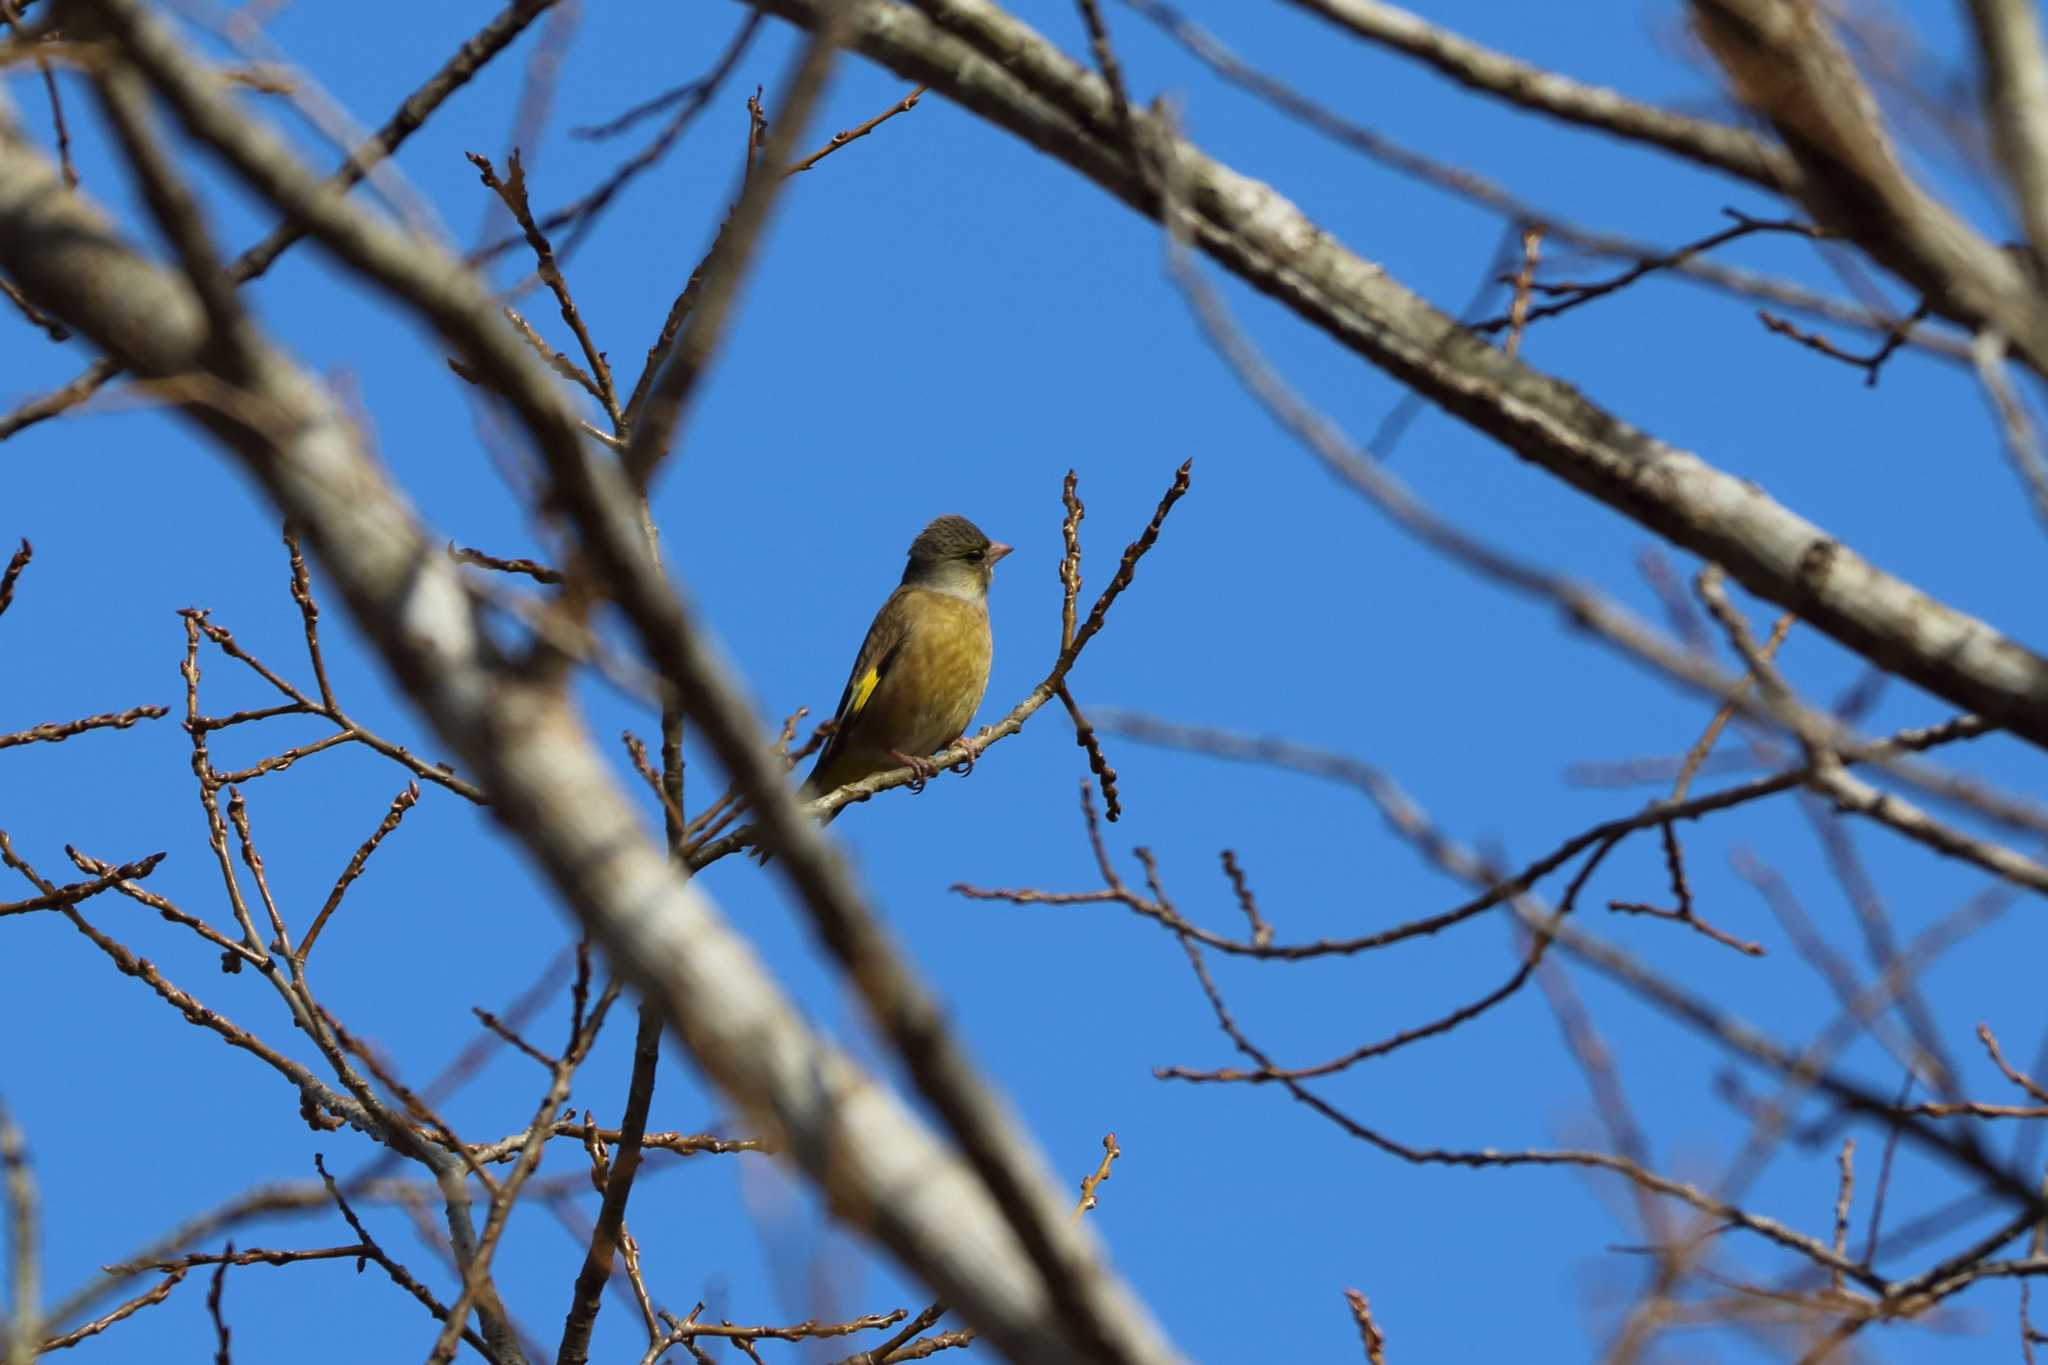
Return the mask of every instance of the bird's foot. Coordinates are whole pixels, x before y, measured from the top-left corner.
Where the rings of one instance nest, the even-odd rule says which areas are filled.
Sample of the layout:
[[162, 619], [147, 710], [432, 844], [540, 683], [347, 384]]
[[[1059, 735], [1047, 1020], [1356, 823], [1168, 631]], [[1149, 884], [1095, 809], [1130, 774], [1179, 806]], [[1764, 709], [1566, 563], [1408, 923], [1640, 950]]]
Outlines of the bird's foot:
[[922, 792], [931, 778], [936, 775], [938, 768], [929, 758], [911, 755], [891, 749], [890, 756], [913, 771], [913, 777], [907, 788], [914, 794]]
[[[963, 778], [972, 774], [976, 760], [976, 755], [970, 752], [966, 757], [951, 765], [947, 770]], [[957, 739], [953, 743], [958, 744], [961, 740]]]

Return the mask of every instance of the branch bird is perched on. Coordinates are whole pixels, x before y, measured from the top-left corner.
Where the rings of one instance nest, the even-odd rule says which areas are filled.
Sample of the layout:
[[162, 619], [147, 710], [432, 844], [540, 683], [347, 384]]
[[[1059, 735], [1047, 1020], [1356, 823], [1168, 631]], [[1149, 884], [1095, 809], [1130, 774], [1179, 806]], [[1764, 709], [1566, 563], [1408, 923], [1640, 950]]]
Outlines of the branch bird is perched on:
[[964, 516], [946, 515], [935, 519], [912, 541], [901, 583], [879, 610], [863, 642], [836, 711], [831, 734], [800, 794], [807, 801], [878, 772], [909, 766], [924, 780], [936, 771], [928, 756], [961, 737], [974, 717], [987, 687], [993, 651], [986, 598], [995, 565], [1012, 547], [992, 540]]

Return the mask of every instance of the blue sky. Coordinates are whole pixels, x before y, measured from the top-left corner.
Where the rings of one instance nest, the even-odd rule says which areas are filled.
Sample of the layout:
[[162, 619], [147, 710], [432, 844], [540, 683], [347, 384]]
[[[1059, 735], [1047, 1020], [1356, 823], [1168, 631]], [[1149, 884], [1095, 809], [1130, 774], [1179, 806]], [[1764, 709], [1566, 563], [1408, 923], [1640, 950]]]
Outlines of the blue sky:
[[[737, 323], [655, 497], [669, 562], [750, 682], [763, 722], [834, 702], [855, 645], [925, 520], [958, 511], [1018, 549], [997, 574], [990, 721], [1040, 678], [1057, 645], [1060, 477], [1079, 471], [1091, 597], [1184, 458], [1195, 484], [1072, 680], [1078, 699], [1331, 747], [1392, 772], [1449, 833], [1518, 863], [1653, 794], [1571, 784], [1569, 764], [1683, 750], [1710, 709], [1412, 543], [1328, 478], [1235, 384], [1162, 272], [1159, 232], [1056, 164], [934, 96], [789, 186]], [[1090, 1219], [1181, 1347], [1201, 1360], [1355, 1358], [1344, 1287], [1368, 1293], [1399, 1361], [1590, 1355], [1643, 1275], [1626, 1189], [1583, 1171], [1411, 1168], [1352, 1141], [1275, 1090], [1159, 1082], [1151, 1067], [1235, 1062], [1171, 937], [1115, 908], [1012, 908], [962, 901], [949, 885], [1095, 887], [1074, 795], [1085, 764], [1055, 708], [960, 779], [860, 806], [835, 825], [885, 917], [1060, 1169], [1078, 1182], [1113, 1129], [1125, 1153]], [[47, 875], [64, 876], [66, 842], [113, 861], [168, 850], [152, 888], [226, 924], [180, 729], [181, 607], [204, 606], [249, 649], [306, 681], [274, 515], [221, 457], [133, 396], [21, 435], [1, 449], [0, 549], [27, 535], [37, 553], [0, 628], [0, 731], [157, 701], [172, 719], [0, 753], [0, 826]], [[1762, 332], [1751, 304], [1659, 279], [1529, 333], [1523, 354], [1638, 425], [1751, 480], [1895, 573], [2039, 647], [2042, 545], [1970, 375], [1944, 360], [1903, 356], [1878, 384]], [[29, 1133], [46, 1207], [46, 1284], [57, 1295], [177, 1220], [256, 1183], [374, 1162], [362, 1140], [307, 1131], [277, 1078], [179, 1019], [53, 916], [0, 923], [0, 1095]], [[424, 1080], [477, 1035], [469, 1006], [502, 1009], [562, 950], [567, 921], [479, 812], [431, 788], [324, 934], [314, 982], [339, 1018]], [[1127, 809], [1111, 847], [1150, 846], [1183, 913], [1223, 933], [1240, 926], [1216, 853], [1234, 848], [1282, 939], [1360, 933], [1462, 900], [1347, 789], [1108, 739]], [[1277, 6], [1188, 1], [1189, 14], [1344, 114], [1585, 223], [1674, 244], [1776, 206], [1746, 187], [1493, 106]], [[440, 534], [505, 555], [544, 549], [479, 439], [469, 398], [423, 333], [302, 247], [248, 292], [261, 323], [363, 405], [381, 457]], [[806, 1195], [760, 1159], [653, 1160], [629, 1216], [660, 1303], [752, 1323], [921, 1306], [920, 1292], [824, 1223]], [[1499, 245], [1502, 223], [1339, 149], [1211, 78], [1128, 9], [1107, 9], [1135, 97], [1177, 96], [1187, 133], [1443, 308], [1462, 308]], [[1770, 952], [1750, 961], [1672, 927], [1593, 908], [1666, 894], [1655, 840], [1624, 845], [1587, 891], [1590, 926], [1734, 1013], [1799, 1040], [1832, 1018], [1834, 1002], [1727, 860], [1743, 848], [1777, 866], [1860, 969], [1855, 923], [1807, 822], [1785, 801], [1685, 831], [1701, 912]], [[1324, 1083], [1319, 1092], [1405, 1143], [1455, 1149], [1605, 1144], [1583, 1082], [1533, 991], [1471, 1026]], [[566, 268], [586, 320], [627, 379], [732, 194], [751, 87], [775, 85], [793, 41], [776, 23], [666, 164], [635, 185]], [[1215, 964], [1239, 1020], [1281, 1060], [1308, 1063], [1440, 1013], [1507, 974], [1514, 942], [1490, 917], [1371, 957], [1303, 966]], [[1432, 412], [1392, 458], [1443, 514], [1654, 613], [1634, 564], [1650, 535]], [[711, 3], [586, 7], [567, 50], [547, 136], [524, 151], [537, 204], [580, 194], [623, 152], [566, 136], [708, 66], [743, 11]], [[1712, 109], [1718, 92], [1671, 5], [1512, 6], [1457, 0], [1430, 16], [1527, 59], [1683, 108]], [[379, 1360], [425, 1353], [429, 1321], [378, 1278], [335, 1264], [233, 1271], [225, 1298], [241, 1359]], [[1668, 1173], [1712, 1184], [1747, 1130], [1714, 1086], [1727, 1060], [1605, 983], [1573, 968]], [[303, 926], [405, 777], [369, 752], [337, 750], [248, 786], [249, 811], [288, 919]], [[425, 5], [382, 16], [301, 3], [267, 32], [371, 126], [484, 19], [485, 5]], [[1927, 991], [1975, 1095], [2005, 1101], [1970, 1032], [1987, 1021], [2024, 1066], [2041, 1039], [2039, 906], [2025, 902], [1931, 971]], [[465, 149], [501, 157], [532, 34], [407, 145], [397, 164], [463, 244], [488, 220]], [[818, 1023], [888, 1069], [773, 877], [734, 859], [702, 880]], [[1295, 319], [1212, 272], [1247, 329], [1296, 385], [1363, 441], [1401, 391]], [[263, 985], [135, 905], [101, 899], [88, 914], [208, 1002], [282, 1047], [306, 1050]], [[514, 1313], [552, 1344], [582, 1246], [538, 1205], [519, 1215], [498, 1268]], [[1850, 829], [1905, 936], [1962, 903], [1982, 880], [1859, 825]], [[1996, 1284], [1959, 1300], [1941, 1333], [1897, 1328], [1871, 1344], [1887, 1360], [2010, 1359], [2013, 1289]], [[332, 602], [324, 621], [336, 689], [365, 725], [435, 750]], [[519, 1129], [543, 1085], [530, 1062], [498, 1054], [445, 1110], [467, 1137]], [[1823, 1231], [1834, 1200], [1832, 1140], [1789, 1152], [1750, 1192], [1759, 1211]], [[80, 1354], [105, 1361], [212, 1349], [198, 1283]], [[11, 327], [0, 403], [67, 381], [87, 354]], [[806, 146], [893, 104], [908, 83], [849, 60]], [[617, 1015], [572, 1100], [616, 1121], [633, 1030]], [[722, 1103], [672, 1058], [655, 1094], [654, 1128], [720, 1125]], [[1808, 630], [1783, 655], [1794, 682], [1825, 700], [1859, 676], [1857, 661]], [[1731, 247], [1726, 259], [1838, 289], [1809, 244], [1769, 237]], [[1893, 1179], [1888, 1225], [1943, 1203], [1957, 1184], [1910, 1151]], [[74, 86], [84, 188], [127, 212], [132, 197]], [[2042, 781], [2040, 755], [1988, 740], [1953, 761], [2027, 790]], [[210, 653], [201, 704], [215, 714], [270, 701], [253, 675]], [[217, 232], [238, 249], [268, 225], [246, 194], [208, 181]], [[223, 768], [316, 736], [289, 720], [219, 740]], [[238, 1245], [303, 1246], [350, 1240], [333, 1217], [238, 1232]], [[1867, 723], [1881, 731], [1946, 714], [1935, 700], [1894, 685]], [[1078, 54], [1080, 23], [1064, 0], [1019, 0], [1014, 11]], [[652, 732], [644, 712], [593, 685], [592, 730]], [[637, 1352], [638, 1324], [613, 1301], [599, 1320], [598, 1357]], [[372, 1227], [423, 1273], [434, 1266], [396, 1210], [377, 1209]], [[1922, 168], [1993, 232], [1997, 210], [1936, 161]], [[1906, 9], [1933, 52], [1958, 48], [1948, 8]], [[1719, 1360], [1777, 1357], [1734, 1336], [1680, 1341]], [[1868, 1045], [1844, 1064], [1881, 1089], [1898, 1077]], [[1758, 1246], [1729, 1245], [1730, 1266], [1791, 1268]], [[691, 809], [723, 787], [692, 753]], [[16, 107], [44, 127], [36, 86], [14, 80]], [[576, 1176], [581, 1156], [563, 1143], [543, 1173]], [[534, 1028], [553, 1047], [566, 1014], [559, 999]]]

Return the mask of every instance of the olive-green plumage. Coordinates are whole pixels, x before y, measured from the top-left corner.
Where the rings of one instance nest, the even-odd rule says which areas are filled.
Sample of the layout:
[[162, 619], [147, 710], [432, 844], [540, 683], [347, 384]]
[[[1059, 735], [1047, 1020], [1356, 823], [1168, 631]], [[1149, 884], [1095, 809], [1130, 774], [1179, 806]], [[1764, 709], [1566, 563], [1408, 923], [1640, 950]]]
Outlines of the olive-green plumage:
[[807, 800], [877, 772], [916, 764], [965, 733], [984, 696], [993, 652], [986, 597], [995, 564], [1011, 547], [992, 541], [964, 517], [938, 517], [913, 541], [901, 583], [878, 611], [857, 656], [835, 715], [835, 728], [802, 790]]

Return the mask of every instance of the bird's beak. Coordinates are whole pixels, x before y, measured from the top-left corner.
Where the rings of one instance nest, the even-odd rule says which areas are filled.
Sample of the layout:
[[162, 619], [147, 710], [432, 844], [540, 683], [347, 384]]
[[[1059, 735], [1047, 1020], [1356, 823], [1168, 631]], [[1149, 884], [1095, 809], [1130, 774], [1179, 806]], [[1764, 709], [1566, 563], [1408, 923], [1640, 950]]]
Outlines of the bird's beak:
[[987, 550], [986, 563], [990, 567], [1012, 552], [1013, 547], [1007, 544], [999, 542], [992, 542]]

